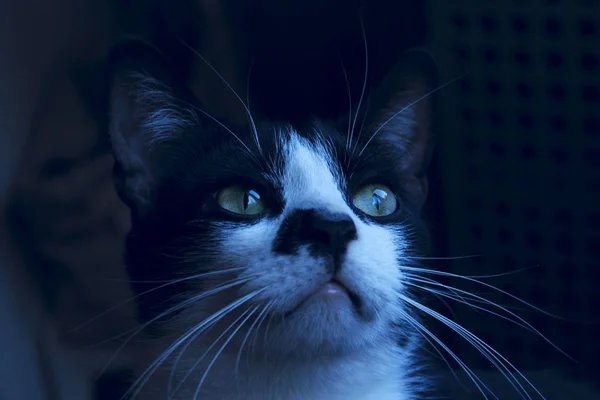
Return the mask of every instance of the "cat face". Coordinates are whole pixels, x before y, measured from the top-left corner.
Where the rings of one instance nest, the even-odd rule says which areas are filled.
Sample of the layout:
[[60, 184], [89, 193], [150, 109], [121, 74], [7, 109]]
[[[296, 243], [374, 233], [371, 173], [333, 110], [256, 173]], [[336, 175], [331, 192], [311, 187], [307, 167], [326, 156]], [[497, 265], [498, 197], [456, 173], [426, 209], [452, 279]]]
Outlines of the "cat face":
[[[224, 203], [220, 206], [257, 215], [249, 222], [221, 222], [214, 224], [212, 229], [219, 268], [240, 268], [239, 278], [248, 280], [240, 287], [238, 296], [251, 295], [248, 304], [275, 316], [275, 324], [271, 323], [272, 345], [296, 350], [326, 347], [340, 350], [351, 345], [358, 346], [385, 333], [389, 324], [398, 319], [400, 304], [397, 300], [397, 292], [402, 291], [401, 274], [397, 264], [408, 251], [410, 234], [404, 225], [390, 222], [404, 220], [402, 207], [393, 190], [384, 184], [366, 181], [350, 185], [328, 142], [321, 138], [308, 139], [291, 130], [273, 132], [279, 142], [279, 165], [265, 174], [264, 194], [251, 184], [224, 188], [215, 196]], [[376, 219], [388, 217], [388, 223], [381, 223]], [[271, 198], [277, 198], [278, 205], [270, 205]], [[233, 299], [226, 299], [224, 306]]]
[[432, 69], [428, 58], [415, 54], [402, 61], [374, 95], [373, 117], [365, 119], [364, 129], [348, 132], [348, 122], [316, 121], [292, 126], [264, 122], [234, 129], [211, 117], [174, 78], [165, 62], [153, 49], [137, 44], [127, 44], [113, 52], [113, 86], [111, 94], [111, 135], [117, 161], [115, 178], [122, 197], [132, 209], [133, 222], [127, 248], [127, 264], [135, 289], [140, 295], [140, 316], [144, 323], [154, 322], [157, 334], [173, 332], [186, 336], [228, 337], [238, 350], [252, 335], [263, 338], [265, 351], [275, 357], [330, 355], [356, 351], [398, 335], [395, 325], [401, 322], [405, 309], [397, 294], [404, 293], [402, 267], [409, 263], [424, 235], [418, 213], [428, 188], [423, 174], [429, 146], [428, 111], [430, 98], [421, 99], [431, 82], [424, 72]]

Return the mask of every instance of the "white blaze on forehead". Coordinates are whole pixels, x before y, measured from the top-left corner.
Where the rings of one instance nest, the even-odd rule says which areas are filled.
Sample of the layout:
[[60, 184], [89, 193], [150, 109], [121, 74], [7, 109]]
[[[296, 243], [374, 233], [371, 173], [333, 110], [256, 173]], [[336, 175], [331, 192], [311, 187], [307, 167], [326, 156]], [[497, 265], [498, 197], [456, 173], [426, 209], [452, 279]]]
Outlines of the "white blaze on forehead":
[[283, 194], [287, 210], [301, 208], [306, 209], [310, 208], [327, 209], [333, 212], [344, 212], [351, 213], [343, 197], [340, 186], [339, 177], [334, 173], [336, 168], [330, 154], [323, 145], [314, 144], [292, 132], [283, 145], [285, 161], [285, 167], [282, 177]]

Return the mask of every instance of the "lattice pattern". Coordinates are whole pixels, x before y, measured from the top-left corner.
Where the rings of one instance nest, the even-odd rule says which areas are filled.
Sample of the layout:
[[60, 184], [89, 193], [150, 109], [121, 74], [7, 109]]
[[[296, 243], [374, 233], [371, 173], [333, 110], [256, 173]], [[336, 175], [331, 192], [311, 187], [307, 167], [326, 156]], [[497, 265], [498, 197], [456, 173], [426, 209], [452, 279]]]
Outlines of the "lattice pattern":
[[[439, 264], [439, 268], [472, 275], [494, 274], [530, 267], [528, 271], [489, 281], [555, 314], [589, 323], [576, 325], [531, 312], [523, 316], [578, 360], [578, 370], [598, 375], [597, 361], [600, 357], [600, 329], [588, 322], [597, 321], [600, 310], [600, 121], [600, 0], [528, 0], [493, 2], [474, 0], [429, 0], [432, 45], [446, 80], [465, 74], [465, 78], [441, 91], [439, 118], [441, 169], [446, 208], [442, 236], [444, 255], [481, 254], [481, 259]], [[527, 368], [544, 368], [550, 365], [575, 366], [540, 340], [498, 318], [484, 319], [479, 314], [460, 309], [457, 318], [520, 366]], [[458, 350], [466, 359], [475, 355], [457, 342]]]

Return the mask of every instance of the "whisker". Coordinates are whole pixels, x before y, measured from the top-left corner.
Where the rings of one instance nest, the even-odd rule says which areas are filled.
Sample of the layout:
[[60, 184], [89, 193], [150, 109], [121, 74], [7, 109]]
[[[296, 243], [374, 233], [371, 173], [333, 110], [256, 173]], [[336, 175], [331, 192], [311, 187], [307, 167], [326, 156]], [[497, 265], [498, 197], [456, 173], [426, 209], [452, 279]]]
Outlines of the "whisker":
[[200, 380], [193, 398], [194, 400], [198, 400], [197, 399], [200, 393], [201, 388], [214, 364], [225, 348], [231, 341], [237, 333], [248, 320], [257, 310], [260, 307], [256, 306], [245, 318], [239, 325], [232, 333], [217, 352], [207, 367], [203, 375]]
[[[508, 313], [510, 308], [498, 305], [485, 298], [471, 298], [468, 300], [459, 293], [456, 288], [439, 283], [433, 280], [422, 280], [415, 278], [409, 278], [405, 284], [419, 289], [420, 290], [424, 290], [430, 293], [435, 293], [445, 297], [450, 298], [467, 306], [473, 309], [473, 311], [478, 312], [477, 306], [473, 303], [490, 305], [491, 304], [502, 309]], [[412, 282], [419, 282], [425, 284], [430, 284], [442, 287], [448, 291], [444, 291], [425, 286], [421, 286]], [[474, 293], [466, 292], [467, 296], [476, 296]], [[522, 309], [518, 309], [516, 310], [523, 311]]]
[[404, 283], [409, 284], [410, 281], [414, 281], [422, 283], [427, 283], [435, 285], [441, 285], [451, 292], [456, 296], [464, 300], [454, 287], [446, 285], [443, 285], [433, 279], [412, 274], [405, 274], [405, 277], [407, 282]]
[[223, 123], [209, 113], [195, 105], [191, 105], [195, 110], [201, 113], [209, 118], [215, 122], [232, 135], [244, 148], [255, 162], [258, 164], [260, 163], [258, 161], [248, 146], [244, 143], [242, 139], [237, 135], [228, 127]]
[[420, 323], [414, 318], [408, 314], [403, 312], [403, 318], [420, 332], [425, 334], [423, 337], [429, 336], [433, 340], [453, 358], [459, 365], [475, 385], [484, 397], [487, 400], [488, 398], [483, 389], [485, 388], [494, 398], [499, 399], [489, 388], [458, 356], [434, 334]]
[[489, 279], [501, 277], [505, 277], [511, 275], [520, 273], [531, 269], [535, 267], [525, 267], [519, 269], [502, 273], [493, 274], [487, 275], [466, 275], [467, 277], [475, 279]]
[[347, 150], [349, 147], [349, 140], [351, 131], [352, 119], [352, 97], [350, 84], [346, 69], [340, 54], [338, 54], [340, 61], [341, 66], [345, 81], [348, 94], [349, 107], [348, 112], [348, 125], [347, 129], [346, 148]]
[[480, 255], [467, 255], [463, 256], [457, 256], [439, 257], [435, 257], [413, 256], [404, 256], [403, 258], [410, 260], [456, 260], [469, 259], [481, 257]]
[[[222, 285], [186, 300], [176, 305], [161, 313], [139, 327], [107, 340], [100, 342], [100, 344], [105, 343], [111, 340], [122, 337], [131, 332], [132, 333], [121, 345], [115, 352], [111, 358], [110, 358], [101, 372], [102, 373], [107, 369], [117, 356], [133, 338], [153, 323], [185, 307], [211, 295], [218, 293], [224, 290], [246, 282], [252, 279], [252, 277], [241, 279], [239, 279], [227, 284]], [[92, 347], [97, 347], [99, 344], [98, 344]]]
[[[460, 384], [464, 387], [464, 386], [448, 360], [443, 354], [436, 343], [432, 342], [431, 338], [428, 336], [423, 334], [420, 330], [419, 326], [415, 326], [411, 321], [406, 321], [414, 328], [415, 328], [421, 337], [433, 348], [437, 355], [425, 348], [425, 346], [420, 346], [421, 348], [433, 357], [441, 359], [446, 365], [451, 373]], [[422, 325], [416, 320], [414, 321], [419, 325]], [[403, 317], [406, 314], [402, 313]]]
[[260, 153], [262, 154], [262, 150], [260, 144], [257, 128], [254, 120], [250, 111], [248, 107], [244, 101], [227, 81], [216, 69], [211, 63], [196, 50], [189, 45], [185, 41], [181, 40], [181, 43], [191, 51], [195, 55], [203, 61], [218, 77], [227, 87], [232, 93], [239, 101], [244, 108], [246, 112], [248, 117], [254, 134], [257, 147]]
[[[268, 343], [268, 338], [269, 328], [271, 327], [271, 323], [275, 315], [274, 314], [270, 314], [269, 318], [265, 327], [264, 333], [263, 336], [263, 349], [264, 347], [265, 351]], [[250, 345], [251, 350], [253, 355], [254, 354], [256, 347], [256, 343], [258, 335], [256, 334], [255, 334]], [[265, 314], [261, 323], [262, 324], [266, 318], [268, 314]], [[266, 355], [266, 351], [265, 352]]]
[[[362, 121], [360, 127], [356, 136], [355, 144], [351, 152], [353, 156], [355, 152], [361, 137], [365, 124], [367, 120], [369, 108], [371, 97], [371, 93], [370, 91], [367, 95], [366, 105], [364, 110], [365, 110], [363, 115], [362, 116]], [[356, 168], [354, 168], [352, 172], [352, 174], [354, 173]]]
[[161, 362], [154, 361], [129, 389], [122, 398], [125, 399], [134, 392], [133, 398], [135, 397], [158, 368], [163, 361], [175, 351], [179, 345], [194, 335], [199, 331], [205, 329], [217, 322], [225, 315], [239, 307], [259, 294], [266, 289], [261, 289], [244, 296], [218, 311], [213, 314], [191, 329], [174, 344], [164, 351], [160, 357]]
[[[452, 316], [454, 320], [457, 320], [458, 318], [454, 311], [447, 301], [443, 298], [444, 296], [433, 291], [427, 290], [427, 289], [414, 284], [408, 283], [407, 284], [422, 290], [425, 290], [434, 295], [438, 300], [444, 304], [445, 308], [449, 311]], [[467, 303], [465, 302], [465, 304], [469, 304]]]
[[267, 312], [269, 308], [273, 303], [275, 301], [271, 300], [263, 309], [252, 324], [250, 326], [247, 333], [244, 338], [241, 344], [236, 358], [235, 369], [235, 376], [236, 384], [239, 383], [239, 367], [243, 349], [251, 334], [255, 326], [259, 326], [259, 324], [262, 318]]
[[[469, 259], [478, 258], [482, 255], [469, 255], [465, 256], [443, 257], [431, 257], [409, 256], [403, 257], [408, 260], [412, 260], [435, 261], [447, 261]], [[490, 279], [494, 278], [503, 277], [527, 271], [536, 267], [532, 266], [530, 267], [526, 267], [506, 272], [494, 274], [486, 275], [462, 275], [474, 279]]]
[[352, 140], [355, 129], [356, 122], [361, 108], [365, 93], [368, 76], [369, 63], [368, 62], [369, 59], [368, 54], [368, 45], [364, 23], [363, 19], [362, 14], [360, 19], [365, 55], [365, 70], [362, 89], [350, 132], [349, 139], [346, 147], [348, 151], [352, 145]]
[[455, 82], [464, 77], [464, 75], [453, 79], [445, 83], [430, 91], [425, 94], [401, 109], [401, 110], [395, 113], [380, 125], [380, 127], [376, 130], [363, 147], [357, 157], [361, 157], [365, 150], [378, 133], [390, 122], [395, 118], [402, 113], [433, 94], [441, 90], [447, 86]]
[[232, 268], [225, 270], [217, 271], [213, 271], [206, 273], [198, 274], [173, 280], [158, 281], [135, 281], [139, 283], [158, 283], [165, 282], [161, 285], [148, 290], [131, 297], [111, 307], [87, 321], [76, 326], [67, 331], [67, 334], [73, 333], [79, 330], [109, 313], [143, 296], [171, 285], [191, 280], [203, 278], [211, 276], [226, 274], [232, 272], [245, 270], [241, 267], [238, 268]]
[[[229, 331], [242, 319], [249, 313], [254, 310], [256, 310], [261, 306], [256, 306], [252, 309], [248, 309], [244, 311], [219, 335], [203, 353], [196, 361], [184, 376], [179, 383], [172, 392], [169, 389], [169, 400], [172, 398], [172, 397], [180, 388], [185, 382], [206, 356]], [[198, 335], [196, 333], [192, 338], [191, 337], [188, 343], [194, 342]]]
[[[449, 293], [448, 293], [430, 288], [412, 285], [422, 290], [437, 294], [444, 297], [454, 300], [458, 302], [466, 305], [476, 310], [480, 310], [490, 314], [508, 321], [539, 336], [543, 338], [548, 341], [539, 331], [533, 328], [522, 322], [513, 320], [506, 316], [484, 307], [473, 304], [461, 298], [458, 298]], [[479, 301], [479, 303], [488, 304], [487, 302]], [[551, 342], [550, 344], [556, 348]], [[519, 318], [516, 315], [515, 318]], [[562, 352], [559, 348], [558, 350]]]
[[401, 299], [416, 308], [440, 321], [453, 330], [469, 342], [497, 368], [520, 394], [525, 395], [528, 399], [532, 399], [528, 392], [523, 386], [519, 380], [511, 370], [513, 371], [522, 379], [543, 399], [546, 399], [539, 391], [518, 369], [496, 350], [484, 341], [465, 328], [435, 311], [401, 294], [400, 295]]
[[[456, 332], [460, 334], [460, 336], [464, 338], [479, 351], [494, 365], [511, 384], [514, 388], [513, 380], [509, 379], [513, 376], [508, 377], [504, 369], [500, 368], [505, 366], [503, 364], [499, 365], [495, 360], [490, 357], [486, 351], [486, 349], [479, 345], [467, 336], [466, 338], [461, 332], [456, 330], [452, 326], [445, 324], [450, 327]], [[487, 399], [487, 397], [476, 382], [474, 382], [484, 397]], [[485, 386], [488, 391], [497, 399], [499, 398], [486, 386]], [[483, 381], [478, 377], [478, 381], [484, 385]]]
[[564, 317], [557, 316], [542, 309], [508, 292], [488, 283], [481, 281], [477, 279], [447, 272], [427, 269], [414, 267], [403, 267], [404, 270], [427, 274], [444, 276], [449, 277], [463, 279], [470, 282], [476, 283], [493, 290], [503, 294], [539, 312], [557, 319], [566, 320]]
[[433, 281], [434, 282], [424, 281], [424, 283], [428, 283], [443, 288], [451, 288], [453, 292], [458, 292], [468, 296], [474, 297], [478, 302], [492, 306], [499, 309], [517, 319], [517, 321], [511, 319], [503, 315], [483, 307], [472, 304], [462, 297], [457, 298], [450, 294], [442, 291], [413, 284], [412, 285], [419, 288], [457, 301], [476, 309], [486, 312], [504, 319], [513, 323], [537, 335], [549, 344], [555, 349], [570, 359], [573, 360], [566, 352], [561, 349], [526, 320], [515, 313], [500, 305], [487, 299], [469, 292]]
[[[205, 328], [196, 333], [191, 337], [187, 339], [187, 343], [181, 348], [174, 363], [171, 366], [171, 373], [169, 374], [169, 378], [167, 386], [167, 392], [170, 398], [176, 389], [173, 388], [176, 371], [177, 366], [178, 366], [180, 361], [184, 354], [187, 350], [195, 341], [198, 336], [202, 334], [207, 334], [210, 330], [214, 328], [216, 324], [220, 321], [220, 319], [215, 321]], [[180, 382], [179, 387], [182, 382]]]

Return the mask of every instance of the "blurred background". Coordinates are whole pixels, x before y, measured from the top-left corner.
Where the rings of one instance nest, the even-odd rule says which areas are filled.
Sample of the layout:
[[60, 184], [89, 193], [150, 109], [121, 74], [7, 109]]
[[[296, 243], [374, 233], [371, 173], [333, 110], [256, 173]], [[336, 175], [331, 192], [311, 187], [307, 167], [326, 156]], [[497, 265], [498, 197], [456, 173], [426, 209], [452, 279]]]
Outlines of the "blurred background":
[[[527, 268], [527, 270], [491, 280], [493, 284], [565, 320], [549, 317], [530, 309], [520, 314], [576, 361], [570, 361], [538, 338], [498, 318], [488, 318], [465, 309], [454, 310], [462, 323], [524, 369], [560, 368], [591, 382], [600, 382], [600, 290], [600, 38], [600, 2], [592, 0], [570, 1], [555, 0], [486, 2], [461, 0], [452, 2], [429, 1], [428, 24], [432, 46], [446, 79], [465, 74], [458, 82], [441, 91], [437, 118], [440, 135], [438, 174], [441, 200], [436, 207], [441, 212], [436, 236], [439, 254], [451, 256], [475, 254], [481, 257], [438, 265], [460, 274], [490, 275]], [[476, 364], [484, 365], [465, 345], [456, 343], [459, 352]], [[498, 297], [494, 301], [514, 306]]]
[[[480, 295], [513, 311], [568, 354], [571, 360], [539, 336], [502, 318], [448, 300], [451, 309], [432, 296], [431, 306], [483, 339], [539, 385], [548, 399], [587, 398], [583, 392], [600, 391], [600, 54], [600, 0], [530, 0], [491, 2], [472, 0], [371, 0], [282, 2], [229, 0], [222, 2], [226, 18], [236, 32], [239, 68], [249, 71], [249, 96], [253, 111], [277, 119], [301, 119], [310, 114], [331, 117], [347, 106], [347, 91], [342, 64], [348, 76], [353, 100], [359, 98], [365, 72], [365, 48], [369, 59], [368, 84], [376, 84], [406, 48], [426, 46], [438, 60], [441, 85], [453, 81], [439, 91], [435, 122], [437, 149], [430, 172], [431, 190], [427, 210], [434, 246], [430, 268], [458, 275], [491, 276], [483, 281], [524, 300], [520, 302], [483, 285], [452, 277], [435, 277], [443, 283]], [[94, 65], [101, 62], [115, 35], [111, 30], [106, 43], [96, 40], [92, 28], [79, 48], [96, 49], [83, 61], [52, 61], [53, 70], [36, 81], [45, 90], [33, 91], [37, 122], [23, 130], [29, 135], [15, 174], [6, 178], [12, 187], [6, 199], [13, 259], [33, 273], [35, 290], [41, 294], [42, 309], [56, 317], [64, 328], [117, 302], [128, 290], [113, 283], [103, 288], [98, 277], [123, 279], [120, 256], [127, 217], [110, 184], [111, 159], [88, 100]], [[116, 3], [109, 13], [120, 9], [119, 18], [104, 18], [116, 31], [141, 32], [154, 39], [168, 17], [170, 29], [194, 36], [195, 14], [184, 11], [199, 1], [185, 0], [175, 11], [158, 0], [143, 3], [130, 0]], [[489, 361], [465, 340], [429, 317], [427, 324], [467, 365], [498, 391], [501, 400], [520, 398]], [[449, 373], [446, 389], [460, 399], [479, 399], [470, 389], [463, 389]], [[7, 127], [14, 115], [10, 100], [1, 102]], [[21, 81], [26, 83], [32, 63], [20, 65]], [[110, 321], [115, 326], [130, 317], [126, 310]], [[68, 338], [73, 347], [98, 338]], [[87, 11], [76, 15], [101, 21], [98, 13]], [[35, 47], [24, 44], [19, 55], [36, 53]], [[4, 28], [1, 40], [23, 28]], [[1, 146], [6, 150], [19, 144], [10, 138]], [[554, 316], [524, 305], [525, 301]], [[449, 369], [438, 359], [442, 371]]]

